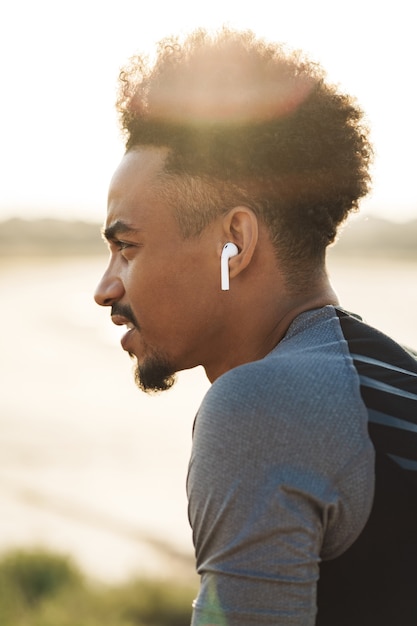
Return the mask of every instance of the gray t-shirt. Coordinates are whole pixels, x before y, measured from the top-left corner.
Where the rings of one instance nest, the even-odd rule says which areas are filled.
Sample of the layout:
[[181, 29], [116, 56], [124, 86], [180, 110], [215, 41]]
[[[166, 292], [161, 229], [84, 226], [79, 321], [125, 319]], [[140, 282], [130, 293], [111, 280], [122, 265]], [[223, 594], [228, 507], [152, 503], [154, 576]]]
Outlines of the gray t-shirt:
[[352, 544], [365, 524], [371, 508], [374, 484], [374, 451], [367, 432], [367, 411], [361, 397], [359, 379], [333, 306], [302, 313], [295, 319], [284, 338], [272, 352], [263, 359], [233, 369], [216, 380], [207, 393], [196, 418], [188, 479], [189, 513], [201, 583], [200, 593], [194, 604], [192, 626], [211, 624], [224, 626], [313, 625], [316, 617], [316, 592], [320, 560], [337, 557]]

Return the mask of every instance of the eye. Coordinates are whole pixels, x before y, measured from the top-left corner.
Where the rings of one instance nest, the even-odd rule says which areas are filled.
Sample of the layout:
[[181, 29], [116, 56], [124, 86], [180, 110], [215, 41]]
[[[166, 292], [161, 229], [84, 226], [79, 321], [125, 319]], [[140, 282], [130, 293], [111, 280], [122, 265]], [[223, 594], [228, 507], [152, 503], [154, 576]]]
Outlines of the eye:
[[123, 241], [117, 240], [115, 242], [117, 249], [121, 251], [133, 247], [133, 244]]
[[141, 247], [141, 244], [137, 242], [123, 240], [116, 237], [112, 237], [107, 239], [109, 248], [112, 253], [120, 253], [124, 258], [129, 254], [129, 259], [136, 249]]
[[118, 253], [127, 261], [133, 259], [138, 248], [142, 247], [137, 243], [116, 239], [112, 243], [113, 249]]

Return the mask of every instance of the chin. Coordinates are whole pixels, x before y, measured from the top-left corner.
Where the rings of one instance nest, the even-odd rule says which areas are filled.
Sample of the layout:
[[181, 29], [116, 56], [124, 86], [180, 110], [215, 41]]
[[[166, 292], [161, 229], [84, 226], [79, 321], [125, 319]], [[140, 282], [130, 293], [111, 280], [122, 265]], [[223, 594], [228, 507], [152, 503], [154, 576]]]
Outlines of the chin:
[[175, 371], [166, 358], [160, 356], [154, 355], [145, 359], [141, 362], [137, 359], [134, 375], [136, 384], [140, 390], [149, 393], [154, 393], [166, 391], [172, 387], [176, 381]]

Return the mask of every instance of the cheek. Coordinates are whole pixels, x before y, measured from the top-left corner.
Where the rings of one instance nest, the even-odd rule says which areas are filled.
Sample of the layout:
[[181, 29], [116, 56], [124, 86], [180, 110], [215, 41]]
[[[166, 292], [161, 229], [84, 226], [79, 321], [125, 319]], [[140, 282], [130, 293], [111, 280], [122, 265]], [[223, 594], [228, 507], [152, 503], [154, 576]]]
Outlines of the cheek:
[[220, 263], [217, 271], [203, 266], [199, 255], [192, 255], [187, 259], [179, 258], [172, 254], [158, 258], [141, 256], [140, 263], [133, 263], [126, 271], [124, 283], [127, 299], [137, 316], [139, 323], [141, 319], [150, 321], [154, 318], [161, 324], [169, 323], [173, 326], [180, 328], [185, 324], [193, 325], [193, 316], [200, 317], [213, 306], [216, 299], [216, 294], [220, 293]]
[[155, 265], [149, 267], [148, 271], [130, 271], [126, 274], [124, 283], [127, 300], [137, 316], [138, 321], [152, 320], [153, 318], [161, 323], [163, 317], [176, 317], [178, 308], [185, 304], [188, 292], [187, 285], [184, 285], [183, 275], [179, 272], [165, 271]]

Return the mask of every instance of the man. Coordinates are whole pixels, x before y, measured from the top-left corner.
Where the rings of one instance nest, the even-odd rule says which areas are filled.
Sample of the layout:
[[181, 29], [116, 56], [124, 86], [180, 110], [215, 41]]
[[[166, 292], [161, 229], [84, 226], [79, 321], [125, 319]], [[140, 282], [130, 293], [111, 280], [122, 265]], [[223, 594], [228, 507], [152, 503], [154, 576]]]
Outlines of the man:
[[368, 191], [371, 150], [362, 114], [355, 102], [326, 83], [320, 67], [299, 56], [245, 34], [225, 29], [213, 36], [198, 30], [181, 43], [173, 38], [161, 43], [154, 65], [136, 57], [121, 74], [118, 108], [126, 138], [126, 153], [111, 182], [105, 233], [111, 260], [95, 295], [98, 304], [110, 307], [113, 323], [128, 326], [121, 345], [136, 361], [136, 382], [145, 392], [169, 389], [177, 371], [202, 365], [212, 383], [196, 417], [188, 481], [189, 509], [201, 587], [193, 612], [192, 625], [377, 625], [404, 626], [417, 624], [417, 500], [415, 491], [416, 449], [417, 365], [410, 353], [342, 309], [326, 275], [325, 252], [339, 225]]

